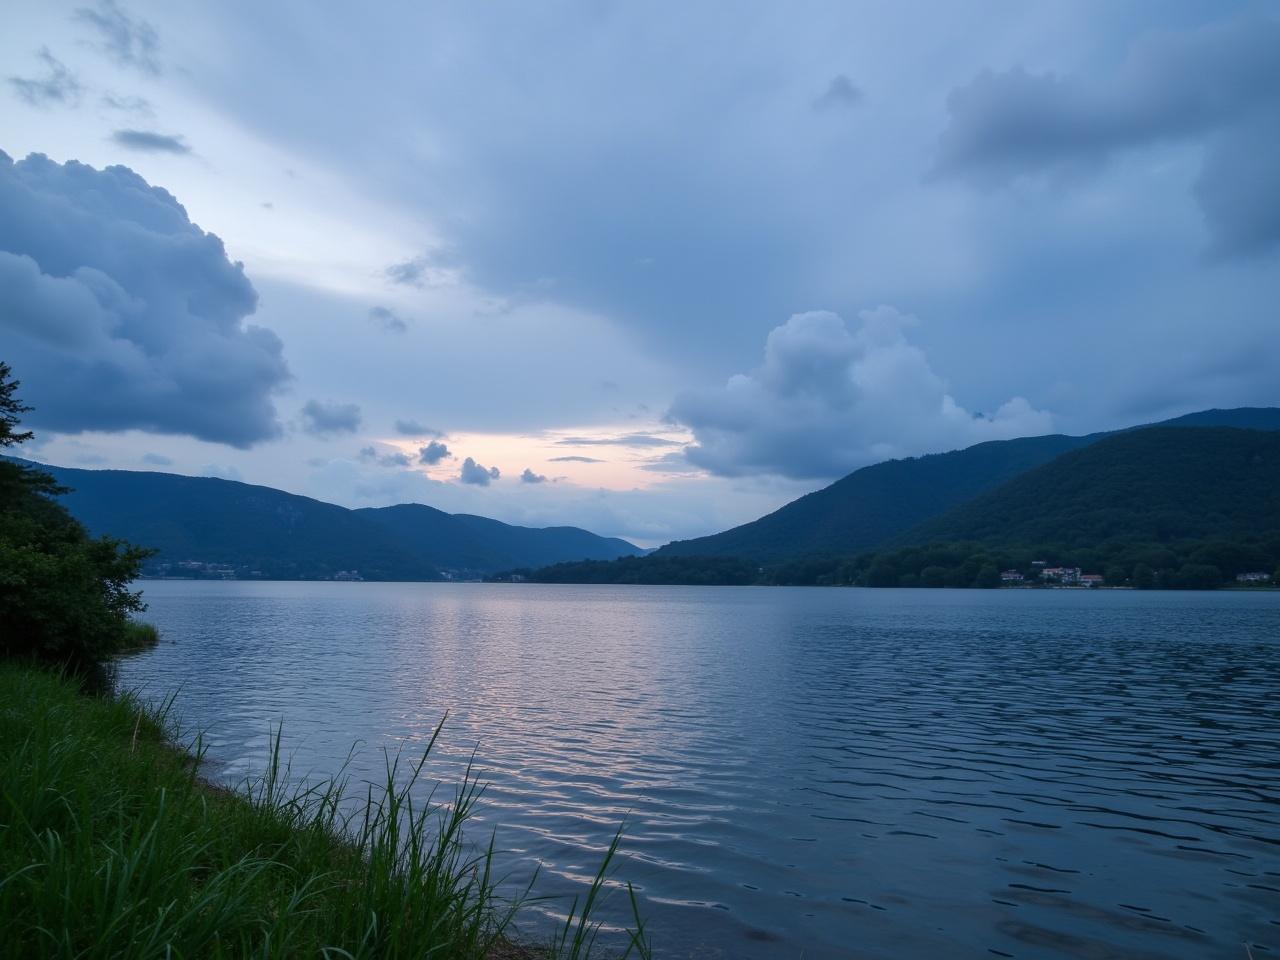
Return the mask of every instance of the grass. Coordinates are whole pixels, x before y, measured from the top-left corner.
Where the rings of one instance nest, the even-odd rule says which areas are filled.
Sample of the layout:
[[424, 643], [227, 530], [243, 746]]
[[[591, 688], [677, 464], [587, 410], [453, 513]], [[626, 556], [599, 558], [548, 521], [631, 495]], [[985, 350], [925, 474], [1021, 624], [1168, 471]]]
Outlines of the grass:
[[131, 620], [126, 624], [124, 640], [117, 654], [126, 655], [145, 651], [157, 645], [160, 639], [159, 631], [153, 624]]
[[[236, 792], [210, 786], [197, 775], [200, 745], [191, 754], [172, 746], [166, 706], [151, 710], [131, 697], [86, 697], [67, 679], [16, 664], [0, 664], [0, 921], [6, 956], [69, 958], [148, 958], [315, 957], [331, 960], [374, 958], [486, 960], [497, 956], [581, 960], [589, 955], [600, 927], [592, 916], [602, 894], [617, 886], [608, 879], [620, 837], [616, 835], [594, 884], [549, 945], [526, 953], [505, 937], [522, 904], [498, 897], [492, 845], [476, 850], [462, 834], [482, 790], [470, 772], [445, 801], [414, 799], [429, 748], [413, 764], [388, 756], [384, 782], [355, 795], [345, 778], [297, 787], [281, 767], [278, 733], [268, 771]], [[626, 954], [650, 957], [639, 913]]]

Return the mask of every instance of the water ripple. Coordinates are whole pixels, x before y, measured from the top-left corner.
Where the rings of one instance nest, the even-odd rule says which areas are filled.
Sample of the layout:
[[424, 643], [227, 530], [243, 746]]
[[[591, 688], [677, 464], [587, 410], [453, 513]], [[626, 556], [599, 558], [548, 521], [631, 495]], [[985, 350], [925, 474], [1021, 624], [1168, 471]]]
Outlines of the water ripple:
[[[177, 706], [189, 727], [205, 729], [213, 772], [231, 782], [262, 766], [272, 725], [282, 720], [297, 775], [334, 774], [359, 740], [352, 776], [378, 780], [383, 750], [419, 750], [446, 712], [450, 715], [428, 774], [451, 781], [472, 761], [487, 784], [478, 831], [495, 829], [515, 889], [541, 864], [537, 893], [573, 894], [589, 881], [617, 823], [627, 820], [625, 875], [643, 897], [661, 957], [804, 958], [1002, 957], [1234, 958], [1280, 953], [1280, 595], [559, 587], [457, 585], [148, 583], [151, 616], [171, 641], [122, 665], [122, 680], [156, 695], [180, 688]], [[530, 930], [563, 914], [564, 901], [544, 905]]]

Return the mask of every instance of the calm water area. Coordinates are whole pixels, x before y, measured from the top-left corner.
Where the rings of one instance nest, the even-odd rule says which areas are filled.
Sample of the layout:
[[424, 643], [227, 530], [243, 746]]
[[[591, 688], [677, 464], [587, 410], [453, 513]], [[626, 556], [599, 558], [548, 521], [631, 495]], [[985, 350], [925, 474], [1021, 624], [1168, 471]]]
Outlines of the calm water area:
[[[627, 821], [620, 875], [636, 884], [659, 958], [1195, 958], [1280, 957], [1280, 592], [1001, 591], [148, 581], [143, 586], [162, 645], [120, 664], [120, 683], [158, 701], [176, 690], [175, 713], [209, 746], [209, 775], [233, 783], [264, 768], [273, 726], [280, 721], [295, 775], [332, 775], [358, 743], [348, 771], [357, 779], [382, 777], [384, 749], [416, 755], [446, 712], [449, 718], [425, 774], [449, 791], [472, 754], [486, 788], [471, 835], [482, 844], [495, 829], [501, 867], [521, 886], [541, 863], [535, 893], [560, 896], [582, 891], [619, 822]], [[525, 914], [520, 929], [537, 936], [566, 905], [561, 898]]]

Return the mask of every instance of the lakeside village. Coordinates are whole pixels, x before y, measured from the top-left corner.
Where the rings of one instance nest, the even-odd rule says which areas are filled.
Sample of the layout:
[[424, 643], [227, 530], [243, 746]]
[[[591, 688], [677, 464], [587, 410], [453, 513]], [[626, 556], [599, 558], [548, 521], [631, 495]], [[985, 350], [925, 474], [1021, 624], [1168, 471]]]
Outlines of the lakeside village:
[[[327, 575], [308, 577], [281, 577], [262, 570], [222, 563], [191, 560], [153, 563], [145, 565], [140, 579], [215, 580], [253, 580], [298, 579], [344, 582], [365, 582], [364, 578], [358, 569], [340, 570]], [[445, 581], [480, 581], [479, 575], [465, 571], [439, 571], [439, 577]]]
[[[1128, 589], [1106, 584], [1104, 575], [1084, 572], [1080, 567], [1048, 566], [1046, 561], [1032, 561], [1027, 570], [1009, 569], [1000, 573], [1000, 586], [1006, 588], [1091, 589], [1095, 588]], [[218, 563], [188, 560], [155, 564], [144, 571], [143, 579], [240, 580], [253, 579], [274, 579], [261, 571]], [[1273, 574], [1257, 571], [1236, 574], [1237, 587], [1267, 587], [1273, 585]], [[332, 574], [308, 579], [349, 582], [363, 582], [364, 578], [358, 570], [338, 570]], [[441, 572], [441, 578], [447, 581], [478, 580], [481, 578], [453, 572]], [[527, 578], [523, 574], [513, 573], [503, 578], [513, 582], [524, 582]]]
[[[1045, 561], [1032, 561], [1028, 571], [1013, 569], [1003, 571], [1000, 575], [1001, 587], [1039, 587], [1085, 589], [1104, 587], [1105, 576], [1094, 573], [1084, 573], [1080, 567], [1049, 567]], [[1257, 571], [1238, 574], [1235, 579], [1239, 586], [1266, 586], [1271, 584], [1273, 577], [1269, 573]]]

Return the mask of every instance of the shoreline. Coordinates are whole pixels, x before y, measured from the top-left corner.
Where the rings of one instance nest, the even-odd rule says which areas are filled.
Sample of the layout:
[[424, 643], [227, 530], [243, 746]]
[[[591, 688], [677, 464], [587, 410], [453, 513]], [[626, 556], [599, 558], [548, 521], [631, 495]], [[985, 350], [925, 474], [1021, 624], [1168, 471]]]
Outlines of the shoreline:
[[[510, 931], [525, 903], [497, 896], [491, 872], [493, 849], [470, 845], [463, 832], [481, 788], [470, 778], [456, 785], [448, 802], [415, 803], [409, 794], [426, 759], [389, 758], [386, 785], [369, 791], [365, 807], [345, 813], [348, 783], [340, 778], [304, 787], [287, 783], [277, 731], [268, 771], [233, 788], [201, 774], [205, 748], [199, 739], [185, 747], [169, 716], [173, 699], [151, 708], [129, 693], [86, 693], [71, 680], [34, 665], [3, 662], [0, 668], [0, 769], [6, 770], [11, 813], [25, 828], [0, 832], [0, 920], [11, 947], [39, 957], [52, 936], [61, 944], [132, 957], [135, 943], [161, 940], [167, 948], [189, 956], [259, 953], [319, 955], [324, 949], [355, 950], [355, 957], [405, 953], [460, 960], [552, 960], [589, 955], [572, 949], [596, 927], [588, 910], [577, 914], [550, 943], [529, 942]], [[638, 916], [628, 955], [650, 956]], [[621, 834], [616, 835], [593, 892], [600, 892]]]

